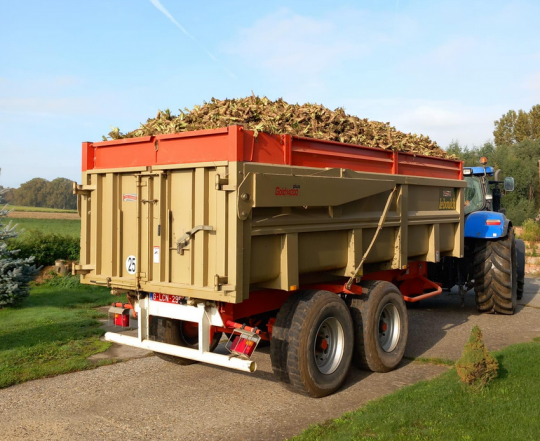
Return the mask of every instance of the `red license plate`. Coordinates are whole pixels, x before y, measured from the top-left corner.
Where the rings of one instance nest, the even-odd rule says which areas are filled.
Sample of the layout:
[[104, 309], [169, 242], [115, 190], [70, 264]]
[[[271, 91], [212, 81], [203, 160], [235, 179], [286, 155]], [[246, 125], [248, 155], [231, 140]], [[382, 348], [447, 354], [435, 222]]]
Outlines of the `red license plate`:
[[150, 293], [150, 300], [167, 303], [180, 304], [183, 298], [182, 296], [172, 295], [163, 294], [159, 293]]

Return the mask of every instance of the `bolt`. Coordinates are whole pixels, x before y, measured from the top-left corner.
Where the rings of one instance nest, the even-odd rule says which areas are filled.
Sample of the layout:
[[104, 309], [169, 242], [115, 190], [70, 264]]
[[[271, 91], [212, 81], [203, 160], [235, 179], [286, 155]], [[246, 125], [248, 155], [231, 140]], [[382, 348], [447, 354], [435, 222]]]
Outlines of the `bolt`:
[[250, 195], [246, 193], [245, 193], [241, 195], [241, 199], [244, 201], [249, 201], [250, 199]]
[[244, 211], [242, 211], [241, 214], [242, 216], [246, 216], [247, 213]]

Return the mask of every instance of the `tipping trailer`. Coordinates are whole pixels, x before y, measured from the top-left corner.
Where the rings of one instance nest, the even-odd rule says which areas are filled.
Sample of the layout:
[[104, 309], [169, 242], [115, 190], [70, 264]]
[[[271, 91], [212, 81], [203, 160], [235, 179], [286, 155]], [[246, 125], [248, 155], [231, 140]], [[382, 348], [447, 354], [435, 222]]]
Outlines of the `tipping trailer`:
[[[343, 382], [351, 363], [376, 372], [392, 371], [402, 359], [407, 340], [408, 328], [406, 302], [415, 302], [442, 293], [442, 283], [436, 278], [458, 273], [461, 286], [471, 281], [458, 271], [468, 269], [464, 230], [465, 222], [464, 199], [467, 186], [460, 161], [285, 135], [255, 134], [236, 125], [225, 128], [82, 144], [82, 185], [75, 185], [81, 219], [81, 257], [73, 272], [81, 275], [81, 283], [108, 286], [113, 294], [126, 293], [139, 322], [137, 338], [108, 332], [106, 340], [152, 350], [160, 357], [184, 365], [198, 361], [250, 372], [257, 368], [251, 356], [261, 340], [270, 341], [271, 362], [276, 376], [300, 391], [319, 398], [334, 392]], [[227, 354], [213, 352], [225, 333], [227, 337]]]

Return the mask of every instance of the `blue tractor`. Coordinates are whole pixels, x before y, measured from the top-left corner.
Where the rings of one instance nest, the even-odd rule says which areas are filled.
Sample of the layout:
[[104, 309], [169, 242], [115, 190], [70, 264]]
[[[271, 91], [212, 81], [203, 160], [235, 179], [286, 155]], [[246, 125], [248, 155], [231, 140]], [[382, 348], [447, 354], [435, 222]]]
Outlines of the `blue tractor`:
[[465, 221], [464, 233], [465, 241], [465, 254], [463, 258], [443, 257], [439, 263], [429, 264], [430, 277], [442, 284], [444, 289], [450, 289], [457, 285], [464, 305], [464, 296], [468, 289], [474, 287], [477, 307], [480, 312], [510, 315], [514, 313], [517, 302], [523, 296], [525, 267], [525, 246], [523, 241], [515, 239], [512, 223], [505, 215], [505, 210], [501, 208], [502, 186], [505, 192], [514, 191], [514, 179], [509, 177], [499, 181], [500, 171], [485, 165], [486, 159], [482, 158], [483, 167], [464, 167], [464, 178], [467, 182], [464, 199]]

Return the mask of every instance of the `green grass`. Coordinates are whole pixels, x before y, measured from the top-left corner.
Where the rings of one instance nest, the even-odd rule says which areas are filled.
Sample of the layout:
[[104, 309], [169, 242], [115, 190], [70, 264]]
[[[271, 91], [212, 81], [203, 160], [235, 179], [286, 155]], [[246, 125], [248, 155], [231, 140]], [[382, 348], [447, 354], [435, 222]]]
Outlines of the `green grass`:
[[8, 205], [8, 209], [12, 209], [16, 211], [29, 212], [41, 212], [62, 213], [77, 213], [77, 210], [60, 209], [43, 207], [18, 206]]
[[48, 233], [51, 232], [64, 235], [73, 235], [80, 237], [81, 222], [77, 219], [73, 220], [67, 219], [42, 219], [20, 218], [7, 218], [13, 224], [17, 224], [18, 229], [24, 229], [27, 231], [35, 229]]
[[433, 380], [421, 382], [369, 403], [360, 409], [323, 424], [311, 427], [292, 440], [298, 441], [343, 440], [482, 440], [488, 441], [509, 440], [538, 440], [540, 431], [540, 342], [537, 341], [510, 346], [494, 354], [500, 363], [499, 377], [479, 393], [473, 393], [459, 381], [456, 371], [452, 369]]
[[30, 380], [86, 369], [113, 362], [106, 360], [97, 364], [87, 361], [87, 356], [104, 351], [110, 347], [110, 343], [100, 341], [99, 337], [103, 334], [98, 318], [104, 316], [93, 308], [109, 305], [113, 300], [109, 290], [99, 287], [80, 286], [75, 287], [41, 286], [32, 288], [31, 294], [20, 307], [0, 310], [0, 388]]

